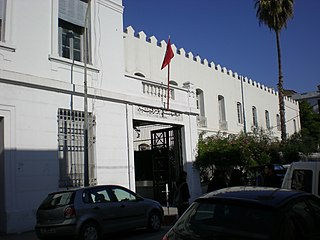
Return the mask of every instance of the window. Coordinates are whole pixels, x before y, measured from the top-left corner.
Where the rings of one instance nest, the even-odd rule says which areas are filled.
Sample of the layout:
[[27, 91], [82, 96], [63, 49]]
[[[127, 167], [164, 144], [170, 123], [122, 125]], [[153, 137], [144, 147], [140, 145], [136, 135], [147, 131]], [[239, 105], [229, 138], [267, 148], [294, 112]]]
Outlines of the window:
[[207, 118], [205, 116], [204, 98], [204, 92], [200, 89], [196, 89], [196, 100], [197, 108], [200, 112], [200, 114], [197, 118], [198, 124], [198, 126], [202, 127], [206, 127], [207, 125]]
[[[90, 51], [91, 53], [90, 46], [90, 10], [88, 4], [88, 0], [59, 0], [59, 51], [59, 55], [62, 57], [78, 61], [84, 61], [84, 57], [85, 45], [86, 44], [87, 53], [86, 60], [89, 64], [91, 62]], [[86, 40], [84, 34], [86, 26], [87, 28], [87, 35]], [[86, 17], [86, 12], [88, 11], [87, 20]]]
[[238, 122], [239, 124], [243, 124], [243, 119], [242, 104], [239, 102], [237, 102], [237, 112]]
[[295, 134], [297, 132], [297, 128], [296, 121], [294, 118], [293, 122], [294, 132]]
[[4, 41], [5, 24], [6, 7], [6, 0], [0, 0], [0, 41], [4, 42], [2, 41]]
[[112, 190], [115, 196], [119, 202], [124, 201], [135, 201], [137, 199], [136, 196], [129, 192], [123, 189], [117, 188], [113, 188]]
[[223, 96], [221, 95], [218, 96], [219, 110], [219, 120], [222, 121], [226, 121], [225, 103], [225, 100]]
[[139, 72], [134, 73], [135, 76], [137, 76], [145, 78], [145, 75]]
[[268, 110], [265, 110], [265, 114], [266, 128], [269, 129], [270, 129], [270, 119]]
[[307, 204], [304, 200], [300, 200], [291, 207], [290, 214], [291, 218], [294, 219], [294, 224], [296, 232], [296, 233], [295, 239], [315, 239], [314, 236], [319, 236], [319, 227], [318, 220], [312, 211], [312, 209], [309, 204]]
[[277, 130], [280, 131], [281, 129], [280, 117], [278, 113], [276, 116], [277, 128]]
[[252, 110], [253, 124], [254, 127], [258, 127], [257, 111], [257, 110], [255, 106], [252, 106]]
[[168, 82], [171, 84], [169, 85], [178, 86], [178, 83], [172, 80]]
[[[84, 112], [72, 111], [65, 109], [59, 109], [58, 114], [58, 146], [60, 175], [59, 184], [60, 187], [74, 187], [83, 186], [84, 182]], [[89, 127], [88, 131], [89, 141], [89, 183], [90, 185], [94, 184], [96, 180], [94, 155], [95, 145], [95, 118], [89, 113], [88, 123]]]
[[200, 116], [205, 116], [204, 101], [204, 94], [202, 90], [200, 89], [196, 89], [196, 97], [197, 109], [201, 110], [200, 111]]
[[312, 178], [313, 180], [313, 174], [311, 170], [294, 170], [292, 176], [292, 184], [291, 188], [293, 189], [307, 192], [312, 193], [312, 187], [313, 183]]
[[221, 95], [218, 96], [219, 113], [219, 129], [222, 130], [227, 130], [228, 126], [227, 128], [226, 114], [225, 105], [225, 100], [223, 96]]
[[184, 221], [180, 221], [176, 226], [177, 231], [183, 231], [187, 235], [193, 236], [197, 235], [199, 239], [214, 239], [210, 236], [223, 235], [226, 239], [248, 239], [252, 236], [258, 236], [259, 239], [271, 239], [272, 234], [276, 228], [277, 224], [268, 224], [278, 222], [276, 218], [277, 216], [275, 212], [269, 209], [245, 205], [220, 202], [206, 201], [208, 202], [201, 201], [203, 202], [194, 202], [184, 216]]

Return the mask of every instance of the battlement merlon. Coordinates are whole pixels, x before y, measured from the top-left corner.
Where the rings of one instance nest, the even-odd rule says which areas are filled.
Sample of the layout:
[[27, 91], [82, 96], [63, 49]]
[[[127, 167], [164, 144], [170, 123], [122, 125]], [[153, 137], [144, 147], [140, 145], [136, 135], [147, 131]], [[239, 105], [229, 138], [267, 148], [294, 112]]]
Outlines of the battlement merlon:
[[[190, 60], [196, 64], [200, 64], [204, 67], [207, 67], [230, 76], [236, 79], [241, 80], [245, 83], [256, 87], [260, 89], [269, 93], [277, 96], [278, 92], [274, 88], [265, 86], [265, 85], [248, 78], [249, 77], [240, 76], [238, 73], [234, 74], [232, 70], [215, 63], [212, 61], [209, 63], [207, 59], [202, 59], [199, 55], [195, 55], [191, 52], [186, 53], [184, 48], [176, 48], [175, 44], [171, 44], [172, 49], [174, 52], [176, 54], [186, 58], [186, 59]], [[155, 46], [163, 49], [163, 52], [165, 52], [167, 44], [166, 40], [161, 40], [160, 43], [154, 35], [148, 38], [145, 32], [141, 31], [136, 34], [134, 29], [131, 25], [124, 29], [124, 34], [128, 37], [133, 37], [139, 39], [144, 42]], [[284, 99], [295, 104], [299, 104], [296, 101], [289, 97], [284, 96]]]

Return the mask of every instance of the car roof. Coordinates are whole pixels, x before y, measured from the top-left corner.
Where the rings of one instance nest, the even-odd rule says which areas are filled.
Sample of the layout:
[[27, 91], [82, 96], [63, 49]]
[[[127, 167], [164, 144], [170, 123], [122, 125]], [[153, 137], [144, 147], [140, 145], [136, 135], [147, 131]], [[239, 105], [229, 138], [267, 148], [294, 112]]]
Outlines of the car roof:
[[295, 199], [300, 197], [312, 195], [312, 194], [304, 192], [295, 191], [287, 189], [271, 188], [264, 187], [244, 186], [234, 187], [226, 188], [211, 192], [206, 194], [202, 196], [198, 199], [200, 201], [206, 199], [218, 200], [218, 201], [222, 200], [237, 201], [251, 203], [273, 207], [277, 208], [283, 206], [292, 199]]
[[[108, 187], [109, 188], [115, 187], [120, 188], [125, 188], [127, 189], [126, 187], [120, 185], [116, 185], [112, 184], [114, 185], [97, 185], [84, 187], [80, 187], [65, 189], [63, 190], [50, 192], [49, 194], [53, 194], [69, 192], [75, 192], [81, 190], [79, 191], [87, 189], [89, 190], [92, 189]], [[129, 189], [127, 190], [129, 190], [132, 191]]]

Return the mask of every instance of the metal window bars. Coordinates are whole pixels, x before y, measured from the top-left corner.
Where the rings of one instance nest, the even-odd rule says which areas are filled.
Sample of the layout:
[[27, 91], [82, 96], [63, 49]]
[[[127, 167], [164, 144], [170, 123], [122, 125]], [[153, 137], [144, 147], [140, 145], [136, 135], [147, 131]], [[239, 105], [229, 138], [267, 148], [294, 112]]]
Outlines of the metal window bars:
[[[84, 113], [85, 112], [65, 109], [58, 109], [58, 141], [59, 163], [60, 172], [59, 185], [61, 187], [76, 187], [83, 186], [84, 182]], [[89, 154], [89, 181], [90, 185], [96, 185], [95, 148], [96, 123], [95, 118], [92, 113], [88, 113], [88, 123], [89, 127], [88, 131], [89, 137], [89, 144], [88, 148]]]

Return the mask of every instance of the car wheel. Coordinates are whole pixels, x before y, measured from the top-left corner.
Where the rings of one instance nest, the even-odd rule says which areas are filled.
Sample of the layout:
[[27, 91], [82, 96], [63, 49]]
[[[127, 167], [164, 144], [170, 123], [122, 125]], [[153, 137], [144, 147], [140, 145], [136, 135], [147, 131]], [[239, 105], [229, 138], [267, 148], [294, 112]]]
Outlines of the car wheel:
[[155, 211], [152, 211], [149, 216], [148, 223], [148, 229], [153, 232], [158, 231], [161, 227], [161, 218], [159, 213]]
[[99, 238], [99, 233], [97, 225], [93, 223], [85, 223], [82, 227], [80, 232], [79, 239], [82, 240], [98, 240]]

